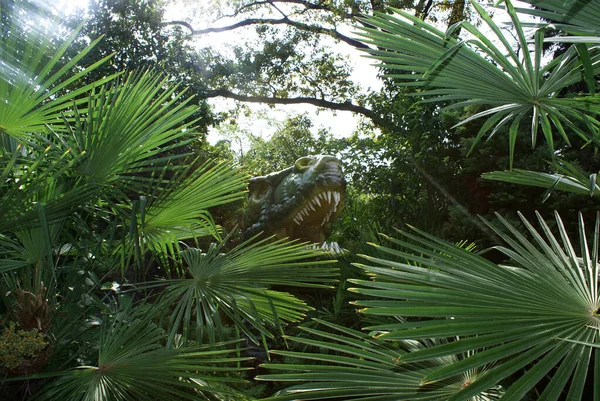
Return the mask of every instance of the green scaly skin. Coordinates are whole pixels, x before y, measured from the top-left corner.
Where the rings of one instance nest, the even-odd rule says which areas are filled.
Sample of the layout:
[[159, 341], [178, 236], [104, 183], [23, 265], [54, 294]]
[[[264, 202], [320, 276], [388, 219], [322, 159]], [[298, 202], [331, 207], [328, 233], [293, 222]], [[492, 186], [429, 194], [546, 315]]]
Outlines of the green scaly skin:
[[267, 236], [274, 235], [280, 238], [287, 237], [317, 243], [323, 243], [330, 231], [330, 225], [340, 213], [344, 203], [346, 184], [343, 175], [340, 161], [332, 156], [319, 155], [303, 157], [297, 160], [294, 166], [265, 176], [252, 178], [249, 184], [248, 205], [244, 221], [244, 239], [262, 232]]

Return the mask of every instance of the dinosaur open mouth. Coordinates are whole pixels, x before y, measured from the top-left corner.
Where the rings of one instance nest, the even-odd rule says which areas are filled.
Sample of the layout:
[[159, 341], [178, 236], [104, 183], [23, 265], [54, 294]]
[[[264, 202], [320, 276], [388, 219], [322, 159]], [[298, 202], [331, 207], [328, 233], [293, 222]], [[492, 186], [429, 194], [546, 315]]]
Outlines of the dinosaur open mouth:
[[320, 224], [322, 226], [329, 222], [332, 216], [335, 214], [343, 199], [343, 194], [335, 190], [321, 191], [315, 195], [301, 207], [293, 219], [294, 222], [298, 225], [309, 223], [312, 224]]

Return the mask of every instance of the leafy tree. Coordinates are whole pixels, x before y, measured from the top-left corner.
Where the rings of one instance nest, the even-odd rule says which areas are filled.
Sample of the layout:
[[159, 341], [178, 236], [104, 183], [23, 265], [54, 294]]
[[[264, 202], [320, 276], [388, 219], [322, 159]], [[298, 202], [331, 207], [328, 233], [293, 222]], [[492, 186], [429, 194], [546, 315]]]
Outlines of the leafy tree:
[[[224, 33], [236, 33], [239, 38], [246, 37], [245, 43], [232, 45], [228, 51], [219, 48], [207, 46], [201, 51], [207, 67], [204, 73], [207, 84], [206, 97], [225, 97], [244, 102], [275, 104], [293, 104], [304, 103], [331, 110], [345, 110], [364, 116], [379, 124], [385, 123], [379, 114], [374, 111], [357, 84], [351, 77], [352, 68], [347, 55], [368, 47], [348, 34], [348, 28], [362, 16], [384, 11], [389, 7], [412, 9], [423, 18], [447, 21], [450, 25], [468, 14], [468, 3], [463, 1], [447, 2], [443, 1], [365, 0], [322, 1], [318, 0], [278, 0], [274, 1], [237, 0], [216, 3], [208, 7], [201, 3], [186, 1], [182, 2], [191, 10], [191, 15], [198, 14], [208, 21], [207, 28], [192, 18], [183, 20], [165, 21], [166, 26], [181, 26], [193, 38], [214, 37]], [[334, 44], [344, 45], [345, 51], [335, 50]]]
[[282, 170], [293, 165], [295, 161], [304, 156], [318, 154], [329, 154], [331, 146], [335, 141], [331, 134], [324, 130], [320, 130], [315, 136], [312, 131], [313, 123], [307, 115], [296, 115], [285, 120], [281, 127], [268, 139], [253, 135], [250, 136], [250, 148], [241, 158], [242, 165], [251, 173], [257, 175], [264, 175], [276, 171]]
[[[88, 0], [86, 8], [78, 8], [65, 17], [65, 25], [73, 29], [83, 23], [81, 33], [67, 50], [71, 58], [86, 47], [90, 41], [102, 38], [81, 60], [82, 65], [113, 55], [110, 59], [81, 79], [84, 84], [96, 81], [102, 77], [127, 70], [128, 71], [151, 69], [162, 71], [185, 84], [191, 94], [205, 91], [205, 84], [194, 75], [201, 69], [205, 62], [196, 55], [192, 47], [179, 29], [166, 30], [163, 23], [166, 4], [160, 0], [135, 1], [131, 0]], [[195, 122], [196, 129], [206, 132], [208, 126], [214, 122], [208, 104], [196, 96], [190, 101], [198, 107], [191, 117]]]

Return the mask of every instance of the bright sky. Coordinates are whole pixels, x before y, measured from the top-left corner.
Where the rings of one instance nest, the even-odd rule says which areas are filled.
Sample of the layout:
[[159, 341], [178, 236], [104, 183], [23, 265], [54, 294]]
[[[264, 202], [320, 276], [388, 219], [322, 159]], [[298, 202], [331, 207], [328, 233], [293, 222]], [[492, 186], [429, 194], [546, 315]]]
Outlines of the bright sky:
[[[283, 122], [288, 115], [304, 113], [308, 113], [315, 124], [314, 132], [321, 128], [329, 129], [337, 137], [349, 136], [355, 130], [358, 123], [359, 117], [350, 112], [342, 111], [333, 112], [328, 110], [320, 110], [316, 107], [311, 105], [277, 105], [273, 107], [256, 104], [246, 104], [257, 113], [248, 117], [241, 115], [237, 121], [239, 127], [266, 138], [277, 130], [277, 122]], [[364, 58], [355, 50], [345, 44], [339, 44], [340, 51], [348, 55], [349, 61], [354, 68], [352, 79], [361, 84], [364, 88], [376, 90], [381, 87], [381, 82], [376, 78], [377, 69], [371, 65], [372, 62]], [[193, 26], [200, 28], [209, 26], [210, 21], [202, 17], [202, 9], [210, 9], [211, 0], [200, 3], [194, 16], [190, 11], [190, 6], [180, 2], [176, 2], [167, 8], [165, 20], [188, 20], [193, 19]], [[245, 29], [206, 35], [198, 38], [198, 45], [209, 43], [214, 46], [225, 46], [232, 43], [239, 43], [239, 36], [242, 31], [245, 36], [249, 30]], [[58, 0], [54, 1], [42, 0], [44, 2], [66, 12], [73, 9], [86, 6], [88, 0]], [[235, 101], [228, 99], [214, 98], [208, 100], [215, 112], [227, 111], [235, 108]], [[209, 141], [214, 142], [224, 137], [218, 128], [212, 128], [209, 133]], [[269, 119], [258, 118], [257, 114], [262, 114], [268, 115]], [[226, 18], [218, 22], [224, 25], [229, 23]]]
[[[350, 112], [323, 110], [311, 105], [280, 105], [272, 106], [252, 104], [246, 104], [255, 114], [248, 116], [240, 115], [236, 121], [239, 128], [263, 137], [268, 137], [276, 131], [278, 123], [282, 123], [290, 114], [307, 113], [315, 123], [314, 132], [325, 127], [337, 137], [345, 137], [351, 135], [357, 128], [360, 117]], [[352, 79], [361, 85], [364, 90], [379, 90], [383, 84], [377, 77], [378, 70], [373, 66], [373, 61], [363, 57], [362, 53], [344, 43], [336, 44], [335, 49], [348, 57], [349, 62], [353, 68]], [[180, 4], [173, 5], [168, 11], [166, 18], [171, 20], [192, 19], [194, 27], [203, 28], [210, 26], [225, 26], [235, 21], [231, 19], [223, 18], [213, 25], [206, 17], [210, 12], [214, 0], [205, 0], [194, 15], [190, 15], [189, 8], [185, 6], [186, 0], [179, 0]], [[231, 43], [239, 43], [239, 36], [251, 34], [251, 29], [241, 29], [204, 36], [199, 39], [200, 44], [204, 43], [224, 47]], [[216, 112], [229, 110], [234, 108], [235, 102], [229, 99], [210, 99], [209, 102]], [[209, 134], [209, 141], [214, 142], [224, 137], [221, 131], [227, 126], [212, 128]], [[505, 23], [509, 21], [508, 16], [502, 11], [498, 10], [494, 12], [496, 20], [500, 23]], [[342, 33], [352, 35], [352, 28], [348, 25]], [[516, 1], [515, 6], [525, 7], [523, 3]], [[265, 118], [258, 117], [260, 113], [269, 117]]]
[[[255, 112], [248, 117], [241, 115], [236, 121], [240, 129], [246, 130], [260, 136], [267, 137], [276, 131], [278, 123], [282, 123], [289, 114], [307, 113], [312, 119], [315, 124], [314, 131], [323, 128], [329, 129], [336, 137], [342, 137], [350, 135], [356, 128], [360, 118], [350, 112], [321, 110], [311, 105], [278, 105], [274, 107], [255, 104], [247, 104]], [[354, 70], [352, 78], [365, 89], [378, 90], [381, 86], [381, 81], [377, 79], [377, 69], [372, 66], [372, 61], [362, 57], [362, 53], [341, 42], [335, 49], [346, 55]], [[201, 28], [209, 26], [210, 22], [205, 16], [207, 11], [211, 10], [212, 1], [194, 2], [196, 13], [190, 11], [189, 1], [180, 0], [168, 8], [165, 18], [169, 20], [192, 20], [192, 24], [196, 27]], [[231, 43], [239, 43], [240, 34], [249, 35], [250, 29], [238, 30], [202, 36], [198, 40], [198, 44], [209, 43], [214, 46], [225, 46]], [[47, 0], [41, 0], [60, 9], [64, 8], [68, 10], [78, 7], [83, 7], [87, 4], [87, 0], [58, 0], [51, 2]], [[235, 101], [227, 99], [217, 98], [208, 100], [216, 112], [226, 111], [234, 108]], [[222, 139], [222, 134], [218, 128], [213, 128], [209, 134], [209, 140], [214, 143], [217, 139]], [[507, 21], [505, 13], [497, 10], [494, 17], [499, 21]], [[219, 23], [225, 25], [232, 22], [222, 18]], [[260, 113], [269, 118], [259, 118]], [[345, 33], [351, 33], [350, 26]]]
[[[247, 106], [258, 114], [260, 113], [268, 115], [269, 119], [259, 118], [256, 114], [249, 117], [241, 116], [237, 119], [238, 126], [262, 137], [268, 137], [276, 131], [277, 127], [273, 122], [283, 122], [288, 115], [305, 113], [309, 114], [314, 123], [314, 130], [315, 134], [320, 128], [326, 128], [337, 137], [351, 136], [361, 118], [348, 111], [338, 111], [320, 110], [316, 107], [308, 104], [294, 105], [279, 105], [271, 106], [247, 103]], [[359, 52], [347, 45], [342, 43], [335, 47], [343, 54], [347, 55], [349, 62], [353, 67], [352, 79], [366, 89], [378, 90], [382, 84], [377, 78], [377, 69], [371, 65], [372, 61], [368, 60], [360, 55]], [[203, 28], [210, 26], [225, 26], [233, 22], [233, 20], [224, 18], [212, 25], [201, 15], [202, 9], [195, 15], [190, 15], [184, 1], [168, 8], [165, 18], [171, 20], [192, 19], [194, 27]], [[239, 36], [251, 34], [251, 28], [242, 29], [201, 36], [198, 40], [198, 45], [209, 44], [216, 47], [224, 47], [233, 43], [240, 43]], [[234, 108], [235, 102], [229, 99], [218, 98], [208, 100], [216, 112], [226, 111]], [[209, 141], [214, 142], [224, 137], [218, 128], [213, 128], [209, 133]], [[210, 9], [210, 0], [203, 4], [205, 9]]]

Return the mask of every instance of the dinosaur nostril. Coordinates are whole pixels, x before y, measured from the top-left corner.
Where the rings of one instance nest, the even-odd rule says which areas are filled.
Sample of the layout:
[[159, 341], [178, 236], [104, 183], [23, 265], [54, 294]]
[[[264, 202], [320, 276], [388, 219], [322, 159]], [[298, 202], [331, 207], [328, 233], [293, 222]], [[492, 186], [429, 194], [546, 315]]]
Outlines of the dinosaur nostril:
[[312, 157], [306, 156], [308, 157], [303, 157], [299, 159], [295, 162], [295, 167], [297, 171], [303, 172], [307, 170], [312, 164], [314, 164], [315, 159]]

